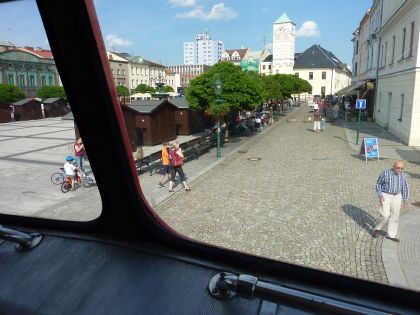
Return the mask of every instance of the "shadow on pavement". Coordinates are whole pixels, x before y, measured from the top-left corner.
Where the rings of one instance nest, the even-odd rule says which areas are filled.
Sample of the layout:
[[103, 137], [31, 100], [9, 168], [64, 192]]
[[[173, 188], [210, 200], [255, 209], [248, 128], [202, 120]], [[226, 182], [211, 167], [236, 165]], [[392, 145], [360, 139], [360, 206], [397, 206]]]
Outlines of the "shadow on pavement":
[[367, 231], [368, 233], [373, 234], [374, 228], [376, 224], [376, 221], [374, 217], [373, 217], [362, 209], [354, 206], [350, 204], [346, 204], [342, 206], [343, 211], [351, 218], [361, 227]]

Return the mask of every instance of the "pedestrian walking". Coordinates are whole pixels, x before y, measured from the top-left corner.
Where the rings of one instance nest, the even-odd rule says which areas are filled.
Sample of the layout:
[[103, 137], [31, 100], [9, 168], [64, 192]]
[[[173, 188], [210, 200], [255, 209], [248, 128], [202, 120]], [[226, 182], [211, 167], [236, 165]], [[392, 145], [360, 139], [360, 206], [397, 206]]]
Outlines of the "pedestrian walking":
[[74, 146], [74, 148], [76, 160], [78, 164], [79, 169], [84, 173], [85, 173], [84, 163], [84, 159], [86, 154], [85, 152], [85, 148], [81, 137], [77, 137]]
[[381, 231], [388, 222], [386, 237], [392, 241], [399, 242], [397, 235], [400, 210], [402, 201], [404, 209], [408, 206], [409, 188], [406, 175], [403, 173], [404, 163], [400, 159], [394, 162], [393, 168], [382, 172], [377, 181], [376, 186], [376, 191], [379, 197], [380, 209], [379, 208], [380, 218], [379, 222], [374, 229], [374, 237], [378, 237]]
[[163, 182], [164, 176], [167, 175], [169, 182], [171, 177], [170, 175], [171, 173], [170, 167], [169, 152], [169, 143], [163, 143], [162, 154], [162, 167], [161, 174], [159, 182], [159, 186], [160, 188], [164, 187]]
[[186, 191], [191, 191], [186, 181], [182, 166], [184, 162], [183, 163], [184, 156], [181, 148], [180, 147], [178, 142], [174, 142], [172, 147], [169, 152], [169, 158], [172, 166], [171, 175], [170, 181], [169, 192], [173, 192], [173, 185], [175, 180], [176, 174], [177, 173], [179, 174], [180, 178], [180, 179], [185, 190]]
[[333, 112], [334, 120], [335, 122], [338, 118], [339, 114], [339, 105], [337, 104], [335, 104], [333, 108]]
[[313, 114], [314, 128], [313, 126], [314, 132], [318, 133], [320, 132], [321, 124], [322, 117], [318, 110], [319, 109], [315, 109], [314, 113]]

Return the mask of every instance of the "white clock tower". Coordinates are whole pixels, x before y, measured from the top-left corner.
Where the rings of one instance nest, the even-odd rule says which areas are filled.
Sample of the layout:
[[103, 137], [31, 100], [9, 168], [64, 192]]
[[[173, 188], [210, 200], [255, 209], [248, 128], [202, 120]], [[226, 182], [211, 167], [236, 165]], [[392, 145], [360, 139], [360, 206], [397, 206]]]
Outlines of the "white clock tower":
[[295, 41], [295, 25], [284, 12], [283, 15], [273, 23], [273, 51], [272, 70], [272, 74], [292, 74], [294, 65]]

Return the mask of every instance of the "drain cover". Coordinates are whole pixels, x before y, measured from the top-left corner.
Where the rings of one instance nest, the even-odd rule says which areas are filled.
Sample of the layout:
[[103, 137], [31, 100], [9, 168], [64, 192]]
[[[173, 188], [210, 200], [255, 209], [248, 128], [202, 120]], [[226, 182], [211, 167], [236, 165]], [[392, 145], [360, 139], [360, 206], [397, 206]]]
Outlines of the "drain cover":
[[250, 161], [259, 161], [262, 159], [258, 157], [252, 157], [247, 159]]

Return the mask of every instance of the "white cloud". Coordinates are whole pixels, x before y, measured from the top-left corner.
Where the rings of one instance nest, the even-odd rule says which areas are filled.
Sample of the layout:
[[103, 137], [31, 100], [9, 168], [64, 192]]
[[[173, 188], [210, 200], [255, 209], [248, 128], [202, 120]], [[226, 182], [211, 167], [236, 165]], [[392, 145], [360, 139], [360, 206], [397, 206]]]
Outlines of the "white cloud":
[[168, 3], [174, 7], [181, 7], [192, 6], [196, 5], [196, 0], [168, 0]]
[[176, 18], [194, 18], [202, 20], [228, 20], [236, 18], [239, 14], [229, 7], [225, 7], [224, 3], [214, 4], [210, 12], [205, 12], [202, 6], [188, 12], [180, 13], [176, 14]]
[[316, 22], [309, 20], [311, 21], [305, 21], [296, 33], [296, 36], [299, 37], [319, 37], [320, 35], [320, 31]]
[[126, 46], [126, 47], [134, 45], [133, 44], [133, 43], [127, 40], [120, 38], [117, 36], [113, 34], [107, 34], [105, 38], [105, 42], [106, 46], [110, 47], [117, 46]]

